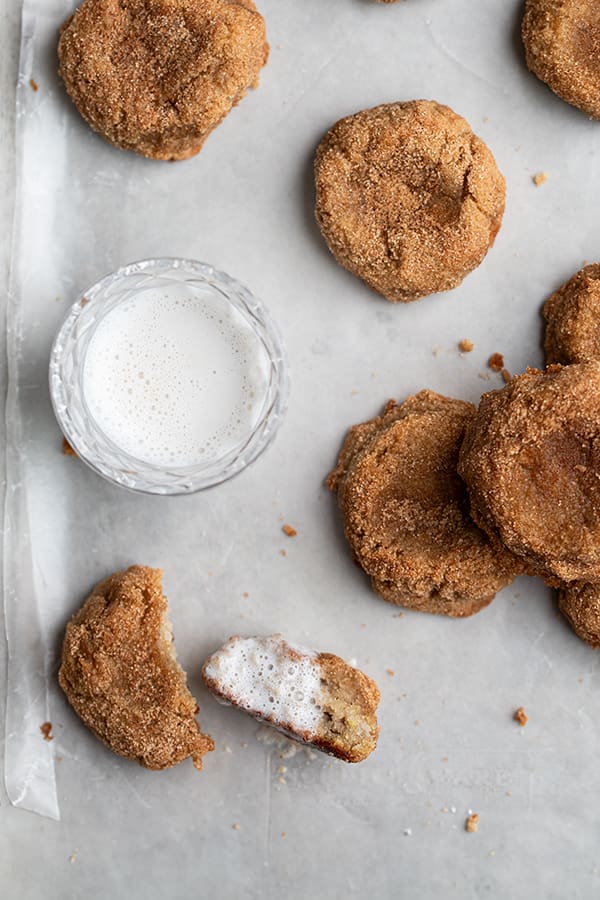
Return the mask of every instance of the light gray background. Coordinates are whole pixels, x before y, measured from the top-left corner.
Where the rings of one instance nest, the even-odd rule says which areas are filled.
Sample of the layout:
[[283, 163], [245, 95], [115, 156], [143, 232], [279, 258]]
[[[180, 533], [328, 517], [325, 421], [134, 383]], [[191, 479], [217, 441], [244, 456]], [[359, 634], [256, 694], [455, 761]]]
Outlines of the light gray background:
[[[0, 806], [0, 884], [6, 897], [363, 897], [597, 898], [599, 891], [598, 659], [557, 617], [553, 594], [537, 581], [521, 578], [480, 615], [461, 623], [399, 611], [374, 597], [344, 546], [334, 500], [321, 486], [348, 425], [377, 413], [383, 401], [427, 387], [472, 400], [501, 381], [480, 379], [490, 352], [502, 351], [511, 372], [541, 362], [539, 309], [544, 298], [584, 262], [598, 257], [600, 126], [563, 104], [526, 71], [517, 35], [521, 4], [515, 0], [410, 0], [390, 7], [363, 0], [261, 0], [273, 52], [261, 84], [211, 137], [199, 158], [179, 165], [156, 164], [113, 150], [88, 131], [65, 99], [54, 73], [53, 40], [35, 47], [32, 72], [23, 71], [24, 150], [15, 272], [24, 331], [18, 415], [23, 428], [22, 483], [9, 507], [16, 549], [7, 567], [18, 589], [6, 612], [14, 624], [13, 649], [22, 650], [40, 622], [42, 642], [13, 660], [11, 671], [42, 673], [47, 658], [50, 713], [56, 737], [49, 749], [55, 753], [60, 823], [5, 805]], [[43, 381], [51, 336], [75, 293], [110, 269], [144, 255], [193, 255], [230, 271], [263, 298], [283, 328], [292, 361], [292, 393], [288, 417], [275, 444], [251, 470], [214, 492], [167, 501], [124, 494], [62, 455]], [[311, 158], [322, 133], [340, 116], [377, 103], [421, 96], [450, 103], [487, 140], [508, 180], [507, 214], [496, 245], [480, 268], [455, 292], [405, 307], [386, 304], [332, 262], [312, 221]], [[85, 731], [55, 690], [56, 647], [65, 621], [97, 579], [132, 561], [163, 566], [179, 654], [201, 705], [201, 722], [218, 744], [199, 775], [187, 764], [167, 773], [149, 773], [111, 755]], [[274, 632], [357, 661], [382, 687], [380, 746], [367, 762], [355, 768], [302, 751], [290, 757], [250, 720], [213, 704], [199, 683], [203, 656], [232, 632]], [[3, 93], [2, 147], [6, 188], [12, 184], [11, 121], [17, 3], [4, 1], [1, 62]], [[40, 0], [40, 31], [59, 25], [68, 0]], [[11, 207], [4, 189], [2, 264], [5, 272]], [[463, 824], [470, 808], [480, 814], [479, 833], [466, 835]], [[511, 718], [516, 706], [525, 705], [531, 721], [521, 730]], [[475, 341], [475, 352], [462, 358], [455, 347], [463, 336]], [[280, 534], [283, 520], [300, 532], [293, 541]], [[548, 183], [536, 189], [530, 177], [544, 169]], [[38, 721], [28, 721], [26, 738], [38, 740]], [[37, 95], [25, 89], [30, 73], [41, 85]]]

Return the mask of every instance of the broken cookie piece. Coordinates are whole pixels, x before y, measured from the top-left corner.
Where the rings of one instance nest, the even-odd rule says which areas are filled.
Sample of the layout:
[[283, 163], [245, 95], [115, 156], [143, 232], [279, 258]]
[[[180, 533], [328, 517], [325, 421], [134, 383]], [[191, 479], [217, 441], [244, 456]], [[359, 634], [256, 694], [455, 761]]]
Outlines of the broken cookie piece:
[[174, 766], [190, 756], [197, 770], [202, 768], [202, 755], [214, 749], [211, 737], [201, 733], [195, 717], [198, 707], [187, 686], [186, 675], [176, 659], [171, 626], [167, 617], [167, 601], [162, 591], [162, 571], [133, 565], [128, 570], [114, 574], [94, 588], [89, 597], [67, 626], [58, 680], [71, 705], [87, 727], [115, 753], [138, 762], [146, 768], [159, 770]]
[[232, 637], [204, 663], [203, 678], [208, 688], [220, 702], [235, 706], [292, 737], [347, 762], [363, 761], [375, 748], [379, 731], [376, 715], [380, 694], [376, 684], [363, 673], [333, 654], [313, 652], [290, 644], [279, 634], [265, 637]]

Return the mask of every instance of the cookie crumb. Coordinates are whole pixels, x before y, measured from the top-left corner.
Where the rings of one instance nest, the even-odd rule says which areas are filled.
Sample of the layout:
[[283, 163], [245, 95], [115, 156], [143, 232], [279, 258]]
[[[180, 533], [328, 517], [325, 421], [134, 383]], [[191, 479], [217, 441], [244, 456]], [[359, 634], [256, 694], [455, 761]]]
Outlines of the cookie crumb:
[[79, 850], [77, 847], [71, 855], [70, 855], [68, 859], [69, 863], [73, 864], [76, 860], [79, 852]]
[[501, 371], [501, 375], [504, 381], [504, 382], [508, 384], [512, 379], [512, 377], [509, 371], [505, 368], [504, 367]]
[[517, 721], [520, 727], [524, 727], [528, 721], [528, 717], [523, 707], [519, 707], [514, 714], [514, 720]]
[[249, 598], [250, 595], [249, 592], [245, 591], [244, 593], [243, 591], [243, 597], [245, 598]]
[[479, 815], [475, 813], [468, 815], [465, 824], [465, 830], [470, 833], [474, 833], [478, 831]]
[[395, 675], [395, 670], [394, 670], [390, 668], [386, 669], [387, 674], [392, 677]]
[[232, 826], [233, 830], [239, 831], [241, 829], [241, 825], [238, 823], [234, 823]]
[[289, 537], [295, 537], [297, 534], [297, 530], [290, 525], [285, 523], [282, 527], [282, 529], [283, 533], [287, 535]]
[[535, 186], [540, 186], [544, 184], [548, 179], [548, 174], [545, 172], [538, 172], [532, 176], [532, 180]]
[[285, 549], [281, 549], [279, 552], [282, 557], [286, 557], [287, 556], [287, 552]]
[[39, 86], [37, 82], [32, 78], [29, 81], [30, 88], [35, 92], [39, 91]]
[[284, 838], [287, 836], [287, 832], [283, 831], [281, 833], [281, 837]]
[[63, 438], [62, 450], [63, 454], [68, 456], [77, 457], [77, 453], [74, 450], [69, 443], [66, 438]]
[[474, 347], [474, 343], [467, 339], [462, 339], [459, 343], [459, 349], [461, 353], [469, 353], [473, 351]]
[[488, 367], [493, 371], [498, 373], [502, 371], [504, 367], [504, 359], [502, 354], [496, 352], [491, 355], [488, 361]]
[[45, 741], [53, 741], [52, 728], [52, 722], [44, 722], [40, 727], [40, 731]]
[[435, 347], [432, 351], [432, 355], [435, 357], [439, 357], [442, 351], [442, 348], [438, 347]]

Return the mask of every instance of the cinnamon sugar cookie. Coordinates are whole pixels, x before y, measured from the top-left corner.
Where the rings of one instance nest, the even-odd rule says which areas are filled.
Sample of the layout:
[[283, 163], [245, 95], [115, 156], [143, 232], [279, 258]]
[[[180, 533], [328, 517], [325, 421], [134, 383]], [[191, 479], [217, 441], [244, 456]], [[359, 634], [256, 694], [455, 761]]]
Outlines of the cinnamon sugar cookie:
[[336, 467], [327, 479], [327, 487], [337, 491], [346, 535], [358, 563], [371, 578], [374, 590], [389, 602], [427, 612], [459, 617], [471, 615], [490, 603], [497, 591], [506, 586], [522, 569], [521, 563], [505, 550], [493, 547], [486, 536], [469, 517], [466, 488], [455, 470], [465, 426], [476, 415], [473, 404], [444, 397], [429, 391], [423, 391], [399, 405], [390, 400], [381, 416], [350, 429]]
[[600, 6], [596, 0], [527, 0], [522, 25], [522, 33], [528, 68], [562, 99], [580, 109], [592, 118], [600, 119]]
[[232, 637], [205, 662], [203, 669], [203, 677], [207, 687], [221, 702], [233, 705], [295, 739], [347, 762], [361, 762], [375, 749], [379, 732], [376, 711], [380, 698], [379, 688], [367, 675], [334, 654], [316, 652], [289, 643], [279, 634], [262, 637]]
[[600, 584], [590, 584], [576, 582], [570, 585], [565, 585], [559, 592], [559, 609], [579, 638], [595, 648], [600, 648]]
[[558, 363], [566, 365], [593, 359], [600, 359], [600, 264], [596, 263], [585, 267], [573, 276], [546, 301], [543, 312], [547, 322], [545, 342], [546, 359], [547, 363]]
[[190, 756], [196, 768], [202, 769], [202, 756], [213, 749], [212, 738], [200, 732], [195, 716], [198, 707], [187, 686], [185, 673], [176, 660], [170, 624], [167, 617], [167, 602], [162, 591], [162, 574], [160, 570], [133, 565], [127, 571], [116, 573], [96, 586], [84, 604], [67, 625], [63, 646], [59, 682], [71, 706], [96, 737], [118, 754], [155, 770], [172, 767]]
[[481, 139], [474, 135], [467, 122], [447, 107], [431, 101], [421, 100], [377, 106], [338, 121], [321, 141], [315, 158], [316, 218], [326, 242], [337, 261], [388, 300], [406, 302], [458, 286], [469, 272], [478, 266], [493, 243], [501, 224], [505, 199], [505, 184], [490, 151]]
[[243, 97], [248, 88], [257, 86], [259, 72], [269, 56], [264, 21], [251, 0], [85, 0], [62, 28], [58, 49], [60, 64], [59, 72], [76, 107], [91, 127], [116, 146], [155, 159], [173, 160], [184, 159], [198, 153], [208, 135]]
[[551, 366], [543, 372], [532, 370], [515, 378], [501, 390], [489, 392], [483, 396], [476, 416], [468, 423], [460, 455], [458, 472], [468, 485], [472, 514], [479, 525], [492, 537], [523, 558], [530, 574], [539, 575], [550, 584], [573, 581], [600, 581], [600, 362], [593, 361], [564, 367]]

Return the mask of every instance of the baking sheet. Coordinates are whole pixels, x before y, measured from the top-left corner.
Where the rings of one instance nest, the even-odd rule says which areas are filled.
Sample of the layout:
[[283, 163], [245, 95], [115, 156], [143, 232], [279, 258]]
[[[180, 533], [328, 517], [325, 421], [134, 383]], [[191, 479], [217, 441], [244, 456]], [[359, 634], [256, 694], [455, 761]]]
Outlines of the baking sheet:
[[[25, 0], [19, 93], [18, 214], [8, 315], [10, 383], [7, 408], [8, 490], [5, 524], [5, 616], [9, 650], [5, 768], [7, 793], [14, 804], [61, 821], [77, 859], [66, 875], [64, 859], [46, 864], [57, 873], [45, 886], [45, 897], [77, 896], [222, 897], [330, 896], [512, 896], [593, 897], [600, 890], [598, 802], [599, 660], [557, 617], [554, 597], [537, 580], [519, 579], [474, 619], [457, 622], [401, 611], [375, 598], [344, 544], [334, 498], [321, 486], [348, 425], [376, 414], [385, 400], [426, 387], [469, 400], [502, 383], [485, 368], [488, 355], [499, 350], [513, 373], [542, 362], [540, 307], [545, 297], [599, 250], [600, 127], [557, 99], [525, 69], [517, 32], [521, 2], [410, 0], [390, 7], [363, 0], [261, 0], [273, 52], [260, 84], [209, 139], [200, 156], [182, 164], [157, 163], [115, 150], [92, 133], [73, 110], [56, 76], [56, 29], [76, 5], [66, 0]], [[262, 297], [283, 330], [291, 360], [292, 391], [288, 416], [274, 444], [252, 468], [229, 483], [195, 496], [168, 499], [127, 494], [61, 453], [61, 438], [49, 407], [46, 370], [52, 335], [80, 290], [120, 265], [148, 256], [196, 257], [228, 272]], [[339, 117], [381, 102], [418, 97], [449, 103], [487, 141], [508, 181], [507, 212], [497, 243], [481, 267], [454, 292], [407, 306], [389, 306], [333, 262], [313, 222], [312, 155], [324, 131]], [[200, 722], [217, 742], [200, 775], [187, 763], [167, 773], [149, 773], [110, 754], [81, 725], [56, 688], [57, 653], [65, 623], [97, 580], [132, 562], [163, 567], [178, 651], [201, 707]], [[356, 660], [382, 687], [380, 747], [366, 763], [353, 767], [291, 747], [240, 714], [216, 706], [200, 684], [203, 657], [231, 634], [279, 631], [294, 640]], [[463, 822], [471, 809], [480, 814], [479, 833], [466, 835]], [[523, 704], [531, 719], [523, 730], [512, 721], [512, 712]], [[474, 352], [460, 357], [456, 343], [464, 337], [474, 341]], [[54, 741], [44, 743], [38, 726], [53, 723]], [[547, 171], [547, 184], [535, 188], [532, 174]], [[299, 530], [292, 540], [280, 532], [285, 521]]]

